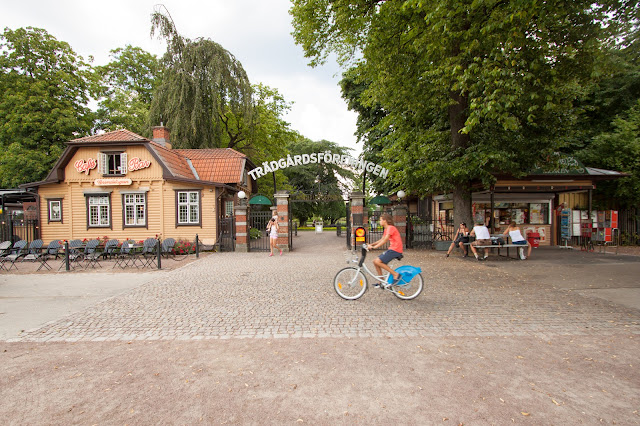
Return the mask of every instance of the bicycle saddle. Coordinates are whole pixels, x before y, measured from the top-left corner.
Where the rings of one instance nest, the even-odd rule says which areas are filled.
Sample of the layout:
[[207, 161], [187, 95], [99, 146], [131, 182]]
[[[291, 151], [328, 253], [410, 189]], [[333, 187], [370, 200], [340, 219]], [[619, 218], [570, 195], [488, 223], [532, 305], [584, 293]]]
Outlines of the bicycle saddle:
[[400, 256], [395, 259], [399, 261], [403, 259], [403, 255], [401, 253]]

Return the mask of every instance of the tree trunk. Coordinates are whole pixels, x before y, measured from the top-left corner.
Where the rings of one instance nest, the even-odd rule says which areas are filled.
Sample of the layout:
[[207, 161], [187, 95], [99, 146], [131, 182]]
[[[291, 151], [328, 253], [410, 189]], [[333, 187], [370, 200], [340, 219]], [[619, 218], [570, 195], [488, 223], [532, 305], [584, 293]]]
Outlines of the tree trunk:
[[[455, 103], [449, 106], [449, 120], [451, 131], [451, 145], [453, 150], [464, 150], [468, 148], [470, 141], [469, 135], [461, 133], [467, 118], [467, 105], [468, 101], [467, 97], [460, 93], [452, 92], [450, 95]], [[471, 181], [456, 182], [453, 191], [454, 219], [454, 229], [457, 229], [460, 223], [465, 222], [469, 228], [473, 227], [471, 204]]]

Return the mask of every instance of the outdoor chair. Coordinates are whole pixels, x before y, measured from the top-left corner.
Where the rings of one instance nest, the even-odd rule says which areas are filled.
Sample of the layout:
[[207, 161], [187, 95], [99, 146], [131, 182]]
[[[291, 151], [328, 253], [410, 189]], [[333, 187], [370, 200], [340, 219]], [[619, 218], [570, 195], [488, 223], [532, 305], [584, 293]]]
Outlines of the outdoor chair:
[[[22, 256], [27, 245], [27, 242], [24, 240], [20, 240], [15, 243], [11, 249], [9, 254], [2, 258], [3, 265], [7, 271], [14, 267], [17, 271], [17, 267], [15, 264], [16, 260]], [[7, 262], [12, 262], [8, 269], [3, 264]]]
[[140, 255], [141, 259], [141, 263], [143, 267], [150, 267], [155, 264], [157, 267], [157, 248], [158, 240], [154, 238], [149, 238], [144, 241], [142, 251]]
[[86, 269], [91, 265], [94, 269], [96, 265], [101, 266], [99, 262], [100, 257], [102, 257], [102, 252], [97, 251], [97, 247], [100, 245], [101, 241], [97, 239], [93, 240], [90, 240], [86, 245], [84, 252], [84, 258], [87, 262], [84, 269]]
[[38, 269], [38, 271], [44, 267], [49, 270], [52, 270], [48, 263], [48, 260], [53, 257], [53, 258], [57, 259], [60, 254], [59, 252], [61, 245], [59, 240], [52, 240], [48, 245], [41, 253], [38, 260], [40, 260], [41, 264]]
[[4, 265], [4, 257], [5, 257], [10, 254], [11, 250], [11, 241], [3, 241], [0, 245], [0, 269], [6, 269]]
[[110, 259], [114, 258], [117, 254], [118, 252], [118, 245], [119, 243], [117, 239], [113, 239], [106, 242], [105, 245], [104, 249], [102, 253], [102, 257], [105, 259], [109, 258]]
[[36, 261], [42, 256], [42, 252], [43, 240], [37, 239], [31, 242], [28, 249], [27, 254], [23, 257], [22, 261]]
[[162, 241], [162, 246], [161, 251], [163, 256], [167, 258], [171, 257], [175, 258], [175, 254], [173, 253], [173, 249], [176, 243], [175, 239], [171, 238], [166, 239]]
[[83, 241], [78, 239], [74, 240], [68, 241], [69, 253], [65, 253], [65, 258], [62, 262], [59, 268], [60, 269], [65, 265], [66, 261], [66, 257], [68, 256], [70, 264], [70, 266], [74, 268], [78, 265], [75, 261], [81, 253], [80, 248], [82, 247]]
[[115, 254], [116, 261], [113, 267], [114, 269], [117, 265], [123, 269], [128, 266], [131, 261], [134, 260], [134, 266], [135, 264], [135, 259], [132, 259], [134, 242], [126, 240], [122, 244], [119, 251]]

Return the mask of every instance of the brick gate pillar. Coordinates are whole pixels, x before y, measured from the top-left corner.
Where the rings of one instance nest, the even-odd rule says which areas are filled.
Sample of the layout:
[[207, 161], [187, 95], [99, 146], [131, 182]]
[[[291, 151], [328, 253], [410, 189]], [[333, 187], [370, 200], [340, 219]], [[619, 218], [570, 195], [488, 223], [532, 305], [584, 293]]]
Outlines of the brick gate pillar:
[[[361, 226], [366, 226], [368, 222], [368, 218], [367, 211], [364, 204], [365, 197], [363, 193], [359, 192], [354, 192], [349, 195], [351, 218], [351, 235], [350, 235], [352, 247], [356, 248], [355, 241], [355, 229]], [[367, 243], [369, 236], [369, 232], [367, 229]]]
[[235, 251], [240, 252], [249, 252], [249, 218], [250, 210], [248, 205], [238, 205], [234, 207], [235, 219]]
[[394, 223], [400, 234], [402, 239], [403, 247], [406, 247], [406, 242], [407, 220], [407, 212], [408, 210], [406, 204], [399, 204], [392, 207], [392, 216]]
[[286, 252], [290, 252], [289, 239], [289, 201], [290, 195], [288, 191], [281, 190], [274, 194], [279, 222], [278, 247]]

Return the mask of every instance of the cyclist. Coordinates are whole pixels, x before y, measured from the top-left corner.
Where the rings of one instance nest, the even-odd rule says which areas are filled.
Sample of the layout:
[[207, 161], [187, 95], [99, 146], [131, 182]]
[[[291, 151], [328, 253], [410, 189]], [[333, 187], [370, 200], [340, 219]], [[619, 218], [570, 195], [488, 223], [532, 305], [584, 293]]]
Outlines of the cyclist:
[[[384, 214], [379, 218], [380, 224], [384, 228], [383, 237], [377, 241], [369, 245], [367, 249], [377, 248], [383, 245], [388, 241], [390, 242], [389, 249], [382, 253], [379, 257], [375, 259], [373, 263], [379, 276], [382, 275], [382, 269], [387, 271], [395, 277], [392, 285], [401, 281], [401, 275], [388, 266], [388, 263], [392, 260], [401, 257], [403, 252], [402, 242], [400, 234], [397, 228], [394, 226], [392, 217], [388, 214]], [[381, 284], [378, 283], [373, 285], [378, 288]]]

